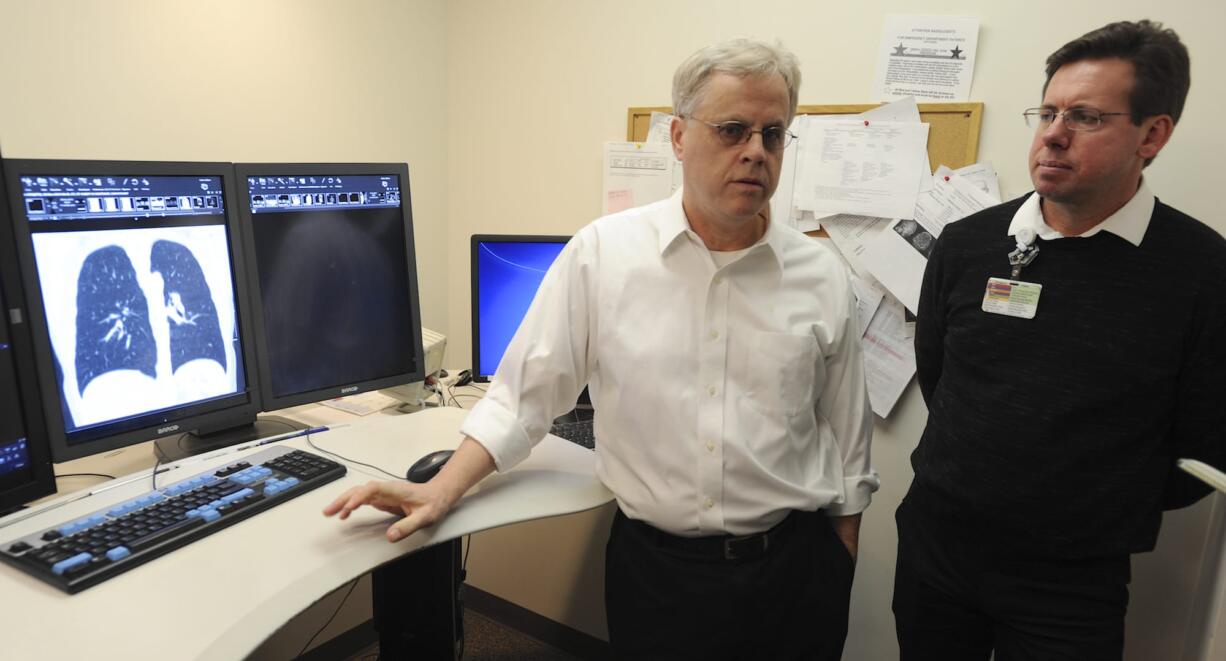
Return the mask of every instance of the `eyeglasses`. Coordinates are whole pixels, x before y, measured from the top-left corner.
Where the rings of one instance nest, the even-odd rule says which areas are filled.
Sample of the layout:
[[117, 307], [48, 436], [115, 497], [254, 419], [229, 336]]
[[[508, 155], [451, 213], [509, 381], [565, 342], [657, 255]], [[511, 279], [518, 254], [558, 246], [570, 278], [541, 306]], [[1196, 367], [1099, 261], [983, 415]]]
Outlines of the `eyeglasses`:
[[1053, 123], [1057, 116], [1061, 116], [1066, 127], [1072, 131], [1094, 131], [1100, 129], [1104, 122], [1104, 117], [1116, 115], [1128, 115], [1132, 113], [1122, 112], [1104, 112], [1090, 108], [1071, 108], [1059, 113], [1051, 108], [1033, 108], [1026, 110], [1022, 113], [1028, 127], [1033, 129], [1046, 127]]
[[770, 126], [757, 130], [752, 130], [744, 123], [737, 121], [728, 121], [720, 123], [710, 122], [692, 117], [688, 117], [712, 128], [722, 143], [729, 147], [745, 143], [755, 134], [761, 134], [763, 149], [773, 152], [783, 150], [797, 137], [782, 126]]

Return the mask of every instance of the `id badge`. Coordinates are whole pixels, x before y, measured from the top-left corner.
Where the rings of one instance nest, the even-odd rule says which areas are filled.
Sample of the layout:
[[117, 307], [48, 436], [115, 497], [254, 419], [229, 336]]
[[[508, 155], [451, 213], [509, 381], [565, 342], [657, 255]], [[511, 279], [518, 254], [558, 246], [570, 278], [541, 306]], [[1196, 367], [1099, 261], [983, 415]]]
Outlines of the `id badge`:
[[989, 278], [982, 304], [982, 310], [986, 312], [1020, 318], [1031, 319], [1035, 316], [1042, 286], [1038, 284], [993, 277]]

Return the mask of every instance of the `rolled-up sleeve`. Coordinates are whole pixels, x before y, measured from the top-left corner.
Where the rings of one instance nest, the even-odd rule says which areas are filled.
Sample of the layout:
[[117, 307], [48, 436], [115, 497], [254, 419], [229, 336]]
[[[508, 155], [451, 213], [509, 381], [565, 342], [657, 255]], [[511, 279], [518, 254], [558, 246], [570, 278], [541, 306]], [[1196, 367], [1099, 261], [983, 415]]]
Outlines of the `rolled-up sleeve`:
[[533, 446], [545, 436], [554, 418], [572, 409], [590, 374], [589, 330], [594, 322], [589, 288], [594, 238], [582, 231], [570, 241], [546, 274], [518, 330], [507, 348], [485, 395], [473, 408], [459, 430], [479, 443], [491, 454], [498, 471], [506, 471], [527, 458]]
[[843, 459], [842, 473], [844, 496], [843, 502], [831, 503], [826, 509], [831, 516], [850, 516], [861, 512], [869, 506], [872, 494], [880, 487], [879, 477], [872, 467], [870, 450], [873, 428], [873, 418], [867, 390], [862, 351], [858, 330], [856, 300], [847, 286], [845, 321], [833, 349], [825, 360], [826, 377], [817, 403], [818, 414], [828, 422]]

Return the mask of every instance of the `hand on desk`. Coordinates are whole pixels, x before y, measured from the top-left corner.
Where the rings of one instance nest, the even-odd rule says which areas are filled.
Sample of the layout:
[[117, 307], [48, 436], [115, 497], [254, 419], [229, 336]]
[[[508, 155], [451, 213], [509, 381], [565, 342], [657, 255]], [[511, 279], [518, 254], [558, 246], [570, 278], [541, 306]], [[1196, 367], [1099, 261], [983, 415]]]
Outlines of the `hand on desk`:
[[389, 541], [395, 542], [422, 528], [430, 525], [442, 518], [450, 506], [444, 498], [438, 485], [387, 481], [371, 481], [363, 485], [347, 490], [323, 510], [325, 516], [338, 515], [343, 521], [355, 510], [366, 504], [385, 512], [405, 515], [402, 519], [393, 524], [386, 532]]
[[386, 534], [389, 541], [395, 542], [442, 519], [463, 494], [479, 481], [494, 470], [493, 458], [477, 441], [466, 437], [452, 457], [435, 477], [425, 484], [391, 481], [372, 481], [344, 492], [324, 509], [324, 516], [338, 515], [341, 520], [347, 519], [352, 512], [365, 504], [391, 514], [402, 514], [406, 517], [389, 526]]

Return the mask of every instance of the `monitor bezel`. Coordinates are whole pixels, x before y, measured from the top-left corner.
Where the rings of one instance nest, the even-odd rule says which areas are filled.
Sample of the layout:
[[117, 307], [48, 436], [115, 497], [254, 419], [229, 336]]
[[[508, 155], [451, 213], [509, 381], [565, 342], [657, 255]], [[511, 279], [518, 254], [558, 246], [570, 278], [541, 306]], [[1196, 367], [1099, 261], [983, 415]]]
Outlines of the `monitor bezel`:
[[32, 501], [57, 492], [41, 391], [34, 361], [31, 337], [31, 324], [23, 290], [12, 224], [7, 216], [11, 213], [6, 195], [6, 182], [0, 174], [0, 295], [4, 309], [0, 309], [9, 332], [13, 366], [18, 387], [19, 406], [23, 420], [31, 477], [29, 481], [0, 492], [0, 514], [19, 507]]
[[480, 275], [478, 252], [482, 243], [568, 243], [572, 237], [564, 235], [522, 235], [500, 234], [473, 234], [470, 240], [470, 286], [472, 359], [471, 374], [474, 382], [488, 383], [494, 374], [480, 374]]
[[[235, 163], [235, 173], [241, 197], [238, 213], [242, 242], [249, 261], [247, 265], [251, 275], [250, 290], [262, 400], [269, 411], [306, 404], [422, 381], [425, 377], [425, 359], [422, 338], [419, 296], [420, 284], [416, 262], [409, 171], [406, 163]], [[411, 319], [409, 340], [414, 348], [416, 361], [413, 370], [366, 381], [278, 396], [273, 391], [263, 308], [254, 238], [254, 222], [249, 203], [251, 194], [247, 181], [248, 177], [274, 175], [317, 176], [322, 175], [362, 176], [381, 175], [397, 175], [401, 185], [401, 220], [404, 230]]]
[[10, 210], [33, 335], [37, 371], [42, 391], [53, 461], [58, 463], [161, 438], [202, 430], [206, 433], [253, 421], [262, 409], [257, 371], [252, 368], [256, 360], [248, 292], [248, 279], [240, 234], [236, 183], [232, 163], [222, 162], [62, 160], [58, 159], [8, 159], [4, 162], [6, 179], [10, 191], [20, 191], [20, 176], [99, 175], [204, 176], [221, 178], [227, 214], [225, 224], [230, 254], [245, 390], [208, 402], [190, 405], [203, 409], [180, 417], [169, 415], [165, 421], [155, 422], [83, 442], [70, 443], [62, 415], [62, 395], [59, 391], [31, 237], [22, 197], [19, 193], [10, 196]]

